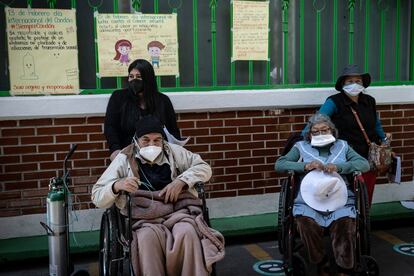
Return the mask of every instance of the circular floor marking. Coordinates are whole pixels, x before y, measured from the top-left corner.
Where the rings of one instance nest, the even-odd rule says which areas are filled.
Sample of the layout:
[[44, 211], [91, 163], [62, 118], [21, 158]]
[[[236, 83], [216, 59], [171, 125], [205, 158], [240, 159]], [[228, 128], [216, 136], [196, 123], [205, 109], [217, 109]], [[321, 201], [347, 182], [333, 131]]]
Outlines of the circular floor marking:
[[281, 275], [285, 275], [284, 273], [283, 266], [283, 262], [280, 260], [263, 260], [265, 261], [260, 261], [254, 264], [253, 266], [253, 270], [262, 275], [275, 276]]
[[398, 252], [402, 254], [410, 256], [414, 256], [414, 244], [412, 243], [408, 243], [404, 244], [398, 244], [394, 245], [393, 249]]

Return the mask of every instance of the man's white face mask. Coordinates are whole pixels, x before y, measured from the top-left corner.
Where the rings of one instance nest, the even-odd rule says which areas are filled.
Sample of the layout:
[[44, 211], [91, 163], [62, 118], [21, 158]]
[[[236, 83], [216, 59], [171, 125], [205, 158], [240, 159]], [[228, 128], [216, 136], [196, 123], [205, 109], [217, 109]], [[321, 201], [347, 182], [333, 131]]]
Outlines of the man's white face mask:
[[336, 141], [335, 137], [331, 134], [326, 134], [324, 135], [319, 135], [313, 136], [312, 134], [311, 141], [311, 145], [317, 147], [322, 147], [330, 144]]
[[351, 96], [356, 96], [360, 94], [365, 89], [362, 85], [355, 83], [351, 83], [353, 84], [348, 84], [343, 86], [343, 89], [345, 93]]
[[151, 163], [153, 163], [161, 153], [162, 152], [162, 148], [158, 146], [148, 146], [140, 148], [139, 152], [140, 156]]

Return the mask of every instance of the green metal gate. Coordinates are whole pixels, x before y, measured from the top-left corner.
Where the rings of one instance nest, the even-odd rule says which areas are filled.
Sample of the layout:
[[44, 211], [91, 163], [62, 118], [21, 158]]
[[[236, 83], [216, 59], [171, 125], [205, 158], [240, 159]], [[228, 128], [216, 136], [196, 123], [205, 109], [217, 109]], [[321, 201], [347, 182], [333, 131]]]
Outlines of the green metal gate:
[[[132, 12], [155, 13], [178, 13], [178, 25], [180, 77], [170, 76], [156, 77], [161, 92], [248, 89], [273, 89], [289, 87], [332, 87], [342, 68], [349, 63], [357, 63], [373, 76], [373, 85], [389, 85], [414, 84], [414, 4], [410, 0], [269, 0], [269, 59], [265, 61], [231, 61], [232, 40], [231, 35], [232, 9], [230, 0], [134, 0], [130, 1], [112, 0], [45, 0], [41, 1], [23, 0], [12, 0], [5, 4], [2, 0], [0, 23], [0, 29], [5, 30], [4, 9], [6, 5], [15, 8], [29, 7], [36, 8], [77, 8], [78, 27], [80, 83], [82, 94], [109, 93], [125, 84], [125, 78], [99, 78], [95, 12], [106, 13], [123, 13]], [[0, 73], [0, 96], [8, 96], [9, 84], [7, 70]], [[0, 47], [2, 54], [0, 61], [7, 68], [7, 50], [6, 35], [4, 31], [0, 36], [5, 42]], [[85, 18], [89, 18], [92, 42], [80, 38], [89, 29], [82, 23]]]

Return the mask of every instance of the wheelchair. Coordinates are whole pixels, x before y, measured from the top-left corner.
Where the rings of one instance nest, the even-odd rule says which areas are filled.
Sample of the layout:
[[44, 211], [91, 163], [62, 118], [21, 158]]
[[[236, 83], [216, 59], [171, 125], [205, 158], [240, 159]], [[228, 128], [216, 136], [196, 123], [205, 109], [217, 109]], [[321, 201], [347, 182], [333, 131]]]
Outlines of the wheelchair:
[[[297, 231], [293, 214], [293, 203], [298, 191], [299, 183], [299, 177], [290, 170], [288, 178], [283, 180], [279, 197], [278, 224], [278, 245], [281, 255], [283, 255], [283, 267], [286, 275], [309, 275], [310, 268], [307, 261], [304, 245], [301, 240]], [[356, 219], [356, 234], [354, 270], [353, 275], [379, 275], [379, 269], [376, 260], [370, 256], [370, 230], [369, 205], [366, 187], [363, 179], [361, 173], [357, 172], [349, 177], [354, 181], [349, 181], [353, 186], [353, 190], [355, 194]]]
[[[131, 217], [132, 202], [128, 192], [126, 193], [127, 199], [127, 210], [128, 216], [122, 215], [119, 209], [114, 205], [110, 208], [106, 209], [102, 216], [100, 231], [99, 256], [99, 276], [135, 275], [132, 266], [131, 257], [132, 227], [133, 222]], [[210, 226], [208, 210], [206, 203], [206, 197], [204, 187], [204, 183], [199, 182], [194, 185], [199, 197], [202, 201], [202, 207], [203, 217], [207, 224]], [[211, 275], [215, 275], [215, 265], [213, 265], [213, 269]]]

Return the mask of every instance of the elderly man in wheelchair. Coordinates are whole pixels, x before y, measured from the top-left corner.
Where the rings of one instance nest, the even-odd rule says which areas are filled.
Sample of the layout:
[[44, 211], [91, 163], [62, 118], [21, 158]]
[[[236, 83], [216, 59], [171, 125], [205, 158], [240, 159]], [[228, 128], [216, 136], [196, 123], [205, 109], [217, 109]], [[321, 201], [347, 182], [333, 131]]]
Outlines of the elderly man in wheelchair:
[[324, 232], [329, 232], [336, 265], [337, 275], [348, 275], [353, 274], [355, 266], [356, 242], [356, 223], [357, 211], [355, 207], [355, 196], [352, 185], [346, 176], [357, 171], [364, 172], [369, 170], [369, 163], [351, 148], [346, 141], [336, 139], [336, 128], [327, 116], [318, 113], [310, 118], [308, 131], [305, 135], [303, 141], [296, 142], [289, 152], [276, 161], [275, 168], [277, 172], [283, 172], [294, 171], [301, 179], [300, 187], [294, 197], [292, 213], [295, 221], [296, 228], [307, 252], [310, 262], [317, 265], [318, 275], [328, 275], [329, 270], [329, 259], [325, 249], [323, 238]]
[[[130, 263], [131, 275], [208, 275], [212, 270], [212, 265], [224, 257], [224, 239], [221, 234], [208, 226], [202, 215], [202, 208], [203, 202], [197, 196], [197, 192], [194, 185], [199, 182], [207, 182], [211, 176], [211, 168], [200, 156], [189, 151], [180, 146], [166, 143], [162, 125], [155, 116], [147, 116], [138, 121], [133, 143], [121, 151], [92, 188], [92, 199], [95, 205], [101, 208], [108, 208], [115, 204], [123, 216], [129, 218], [132, 238], [130, 242]], [[114, 274], [119, 274], [119, 271], [110, 270]], [[127, 204], [129, 197], [129, 209]]]

